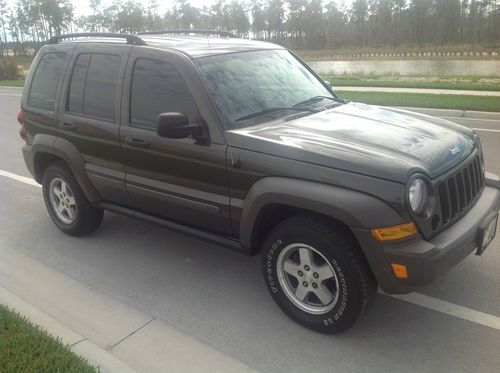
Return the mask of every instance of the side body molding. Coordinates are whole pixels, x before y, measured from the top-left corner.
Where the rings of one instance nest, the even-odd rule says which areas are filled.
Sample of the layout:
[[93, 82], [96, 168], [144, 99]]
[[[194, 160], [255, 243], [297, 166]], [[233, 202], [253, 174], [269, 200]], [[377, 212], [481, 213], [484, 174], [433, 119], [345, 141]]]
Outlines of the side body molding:
[[70, 142], [64, 139], [58, 137], [54, 144], [54, 155], [64, 159], [71, 169], [80, 186], [85, 194], [88, 200], [92, 202], [96, 202], [101, 201], [101, 198], [88, 176], [85, 170], [85, 160], [75, 146]]
[[365, 229], [379, 226], [382, 220], [386, 227], [403, 223], [402, 217], [390, 206], [379, 199], [363, 193], [341, 187], [297, 179], [278, 177], [265, 177], [256, 182], [248, 192], [243, 203], [242, 219], [240, 225], [240, 238], [242, 246], [255, 249], [255, 234], [258, 230], [260, 215], [267, 205], [279, 204], [299, 208], [328, 216], [336, 219], [353, 228]]

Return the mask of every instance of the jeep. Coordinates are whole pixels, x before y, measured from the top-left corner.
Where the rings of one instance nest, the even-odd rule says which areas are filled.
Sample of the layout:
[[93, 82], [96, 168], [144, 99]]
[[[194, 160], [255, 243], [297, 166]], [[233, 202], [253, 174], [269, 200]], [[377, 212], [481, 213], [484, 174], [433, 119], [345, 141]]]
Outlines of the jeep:
[[143, 220], [189, 234], [249, 255], [261, 254], [263, 276], [268, 289], [278, 306], [297, 323], [316, 331], [334, 334], [348, 329], [371, 305], [379, 287], [388, 294], [408, 293], [431, 282], [473, 252], [480, 255], [495, 236], [500, 198], [499, 177], [485, 171], [480, 140], [473, 130], [443, 119], [394, 108], [385, 108], [344, 101], [314, 71], [289, 50], [274, 44], [237, 38], [226, 32], [202, 30], [168, 30], [134, 35], [99, 33], [72, 34], [53, 37], [37, 54], [27, 78], [18, 119], [26, 165], [36, 181], [42, 185], [43, 197], [50, 217], [62, 232], [75, 236], [87, 235], [100, 226], [104, 210]]

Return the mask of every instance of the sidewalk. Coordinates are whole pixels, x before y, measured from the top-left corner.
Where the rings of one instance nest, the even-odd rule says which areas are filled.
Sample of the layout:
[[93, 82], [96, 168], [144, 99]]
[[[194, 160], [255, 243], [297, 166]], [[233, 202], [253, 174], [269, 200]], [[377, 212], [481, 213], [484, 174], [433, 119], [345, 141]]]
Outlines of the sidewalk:
[[251, 368], [202, 341], [198, 340], [169, 324], [97, 291], [52, 268], [33, 258], [10, 248], [2, 247], [0, 251], [0, 303], [16, 310], [53, 335], [61, 338], [63, 342], [69, 344], [74, 352], [88, 359], [91, 364], [99, 366], [101, 372], [158, 372], [171, 371], [194, 372], [252, 372]]
[[485, 91], [463, 90], [439, 89], [410, 88], [390, 87], [360, 87], [338, 86], [333, 86], [334, 91], [344, 91], [367, 92], [375, 92], [398, 93], [410, 93], [433, 94], [462, 95], [483, 96], [500, 96], [500, 91]]

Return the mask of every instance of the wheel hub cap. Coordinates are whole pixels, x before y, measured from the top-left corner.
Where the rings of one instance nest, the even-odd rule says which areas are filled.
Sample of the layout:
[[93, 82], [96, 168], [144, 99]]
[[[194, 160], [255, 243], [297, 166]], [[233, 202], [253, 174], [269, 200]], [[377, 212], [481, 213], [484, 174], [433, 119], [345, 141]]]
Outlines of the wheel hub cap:
[[282, 250], [278, 257], [277, 264], [277, 271], [279, 282], [287, 298], [299, 308], [311, 314], [323, 314], [330, 311], [337, 303], [339, 292], [339, 283], [335, 271], [330, 263], [323, 254], [313, 247], [309, 245], [298, 243], [294, 243], [289, 245]]
[[63, 223], [67, 224], [71, 224], [75, 220], [77, 213], [77, 208], [75, 199], [73, 194], [69, 186], [65, 181], [60, 178], [55, 178], [50, 181], [49, 187], [49, 197], [53, 210], [57, 216]]

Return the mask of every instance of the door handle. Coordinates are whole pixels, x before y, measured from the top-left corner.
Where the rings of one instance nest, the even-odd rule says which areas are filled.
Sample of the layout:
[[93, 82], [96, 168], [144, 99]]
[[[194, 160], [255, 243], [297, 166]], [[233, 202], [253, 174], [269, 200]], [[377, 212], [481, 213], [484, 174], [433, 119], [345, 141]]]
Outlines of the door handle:
[[147, 141], [141, 139], [133, 138], [126, 138], [126, 144], [132, 147], [143, 148], [148, 148], [150, 147], [150, 143]]
[[62, 123], [62, 129], [67, 130], [75, 130], [76, 128], [76, 126], [74, 124], [70, 123]]

